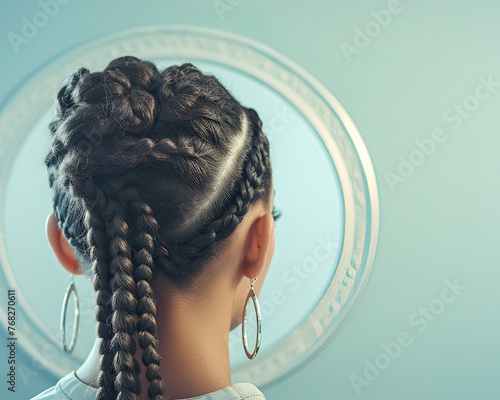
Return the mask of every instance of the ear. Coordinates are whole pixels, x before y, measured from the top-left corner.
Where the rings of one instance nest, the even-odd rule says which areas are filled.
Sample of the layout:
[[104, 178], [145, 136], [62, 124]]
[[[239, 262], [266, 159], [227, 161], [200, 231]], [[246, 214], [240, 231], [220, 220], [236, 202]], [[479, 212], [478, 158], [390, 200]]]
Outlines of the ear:
[[258, 276], [265, 268], [272, 249], [274, 226], [274, 219], [271, 213], [266, 213], [254, 221], [249, 231], [248, 244], [247, 251], [245, 256], [244, 269], [243, 271], [244, 275], [251, 279]]
[[59, 262], [68, 272], [78, 275], [83, 274], [78, 265], [77, 259], [72, 248], [58, 226], [58, 220], [53, 212], [46, 218], [46, 231], [48, 240]]

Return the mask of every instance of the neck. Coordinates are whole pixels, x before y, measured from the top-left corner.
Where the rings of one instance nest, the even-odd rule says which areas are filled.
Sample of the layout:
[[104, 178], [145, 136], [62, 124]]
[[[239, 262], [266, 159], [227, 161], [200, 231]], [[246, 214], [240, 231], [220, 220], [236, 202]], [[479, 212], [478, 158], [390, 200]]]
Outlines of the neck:
[[[233, 305], [229, 298], [220, 295], [221, 291], [213, 288], [218, 294], [204, 292], [203, 298], [194, 299], [175, 295], [174, 289], [163, 286], [161, 290], [154, 290], [157, 307], [157, 330], [159, 339], [159, 352], [162, 359], [160, 367], [161, 375], [167, 389], [165, 395], [165, 399], [174, 399], [194, 397], [209, 393], [231, 385], [229, 354], [229, 334], [231, 323], [230, 317]], [[97, 338], [91, 353], [86, 361], [76, 372], [78, 378], [88, 385], [98, 387], [98, 377], [100, 366], [99, 344], [101, 339]], [[141, 361], [142, 350], [136, 341], [137, 347], [136, 357], [141, 366], [141, 398], [147, 399], [147, 390], [149, 383], [146, 378], [145, 369]]]

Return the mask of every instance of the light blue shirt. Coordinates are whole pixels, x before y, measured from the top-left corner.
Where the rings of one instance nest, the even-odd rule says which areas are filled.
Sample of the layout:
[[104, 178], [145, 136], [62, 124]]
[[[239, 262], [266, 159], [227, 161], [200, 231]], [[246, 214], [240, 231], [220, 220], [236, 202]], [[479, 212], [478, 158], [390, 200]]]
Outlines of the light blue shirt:
[[[97, 395], [98, 389], [89, 386], [80, 381], [76, 376], [74, 371], [63, 377], [52, 387], [29, 400], [95, 400]], [[257, 387], [250, 383], [236, 383], [216, 391], [199, 396], [180, 400], [265, 400], [263, 393]]]

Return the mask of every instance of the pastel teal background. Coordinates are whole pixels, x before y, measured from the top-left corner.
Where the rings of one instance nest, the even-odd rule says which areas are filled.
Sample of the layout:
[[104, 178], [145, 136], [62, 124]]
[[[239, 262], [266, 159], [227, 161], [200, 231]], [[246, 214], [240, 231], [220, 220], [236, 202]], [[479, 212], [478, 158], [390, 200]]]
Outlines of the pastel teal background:
[[[489, 98], [480, 101], [477, 110], [459, 119], [460, 127], [442, 116], [473, 94], [482, 77], [500, 83], [499, 17], [500, 3], [492, 1], [401, 1], [400, 10], [372, 41], [348, 62], [340, 47], [342, 42], [353, 44], [356, 27], [362, 28], [374, 18], [371, 12], [388, 8], [386, 1], [347, 2], [341, 1], [286, 2], [242, 1], [220, 19], [211, 1], [93, 1], [69, 1], [34, 38], [14, 52], [7, 37], [9, 32], [20, 32], [23, 17], [30, 18], [40, 9], [37, 1], [9, 2], [2, 0], [0, 12], [1, 40], [0, 104], [4, 103], [16, 87], [51, 59], [75, 46], [120, 30], [152, 24], [183, 23], [230, 31], [256, 40], [275, 49], [308, 70], [338, 98], [358, 127], [370, 153], [378, 180], [381, 224], [377, 254], [371, 277], [366, 290], [327, 348], [299, 370], [275, 383], [260, 388], [269, 400], [288, 399], [494, 399], [499, 398], [500, 321], [499, 256], [496, 250], [499, 241], [500, 163], [500, 87], [493, 88]], [[351, 382], [352, 374], [362, 377], [366, 360], [373, 361], [382, 351], [381, 344], [395, 341], [402, 331], [409, 331], [412, 341], [369, 386], [363, 386], [358, 396]], [[442, 128], [447, 137], [393, 192], [385, 176], [387, 172], [397, 173], [401, 157], [406, 160], [417, 147], [414, 141], [428, 139], [437, 128]], [[439, 298], [446, 278], [468, 287], [420, 333], [417, 325], [409, 323], [413, 314]], [[55, 383], [56, 377], [41, 372], [30, 378], [23, 397], [19, 393], [11, 398], [26, 398]], [[1, 398], [8, 398], [4, 386], [0, 386]]]

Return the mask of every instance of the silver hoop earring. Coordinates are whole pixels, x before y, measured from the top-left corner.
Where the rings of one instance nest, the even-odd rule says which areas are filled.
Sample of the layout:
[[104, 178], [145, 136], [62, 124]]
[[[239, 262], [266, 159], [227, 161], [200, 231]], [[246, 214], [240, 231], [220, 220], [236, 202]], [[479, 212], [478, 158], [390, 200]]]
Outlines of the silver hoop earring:
[[[65, 352], [69, 354], [73, 351], [75, 346], [78, 333], [79, 319], [80, 312], [79, 309], [79, 305], [78, 294], [74, 282], [73, 275], [72, 273], [70, 280], [70, 284], [67, 289], [64, 297], [63, 302], [60, 323], [60, 335], [63, 348]], [[66, 340], [66, 317], [67, 309], [70, 297], [72, 293], [74, 293], [75, 301], [74, 319], [72, 337], [69, 346], [67, 345]]]
[[[260, 347], [261, 341], [261, 315], [260, 308], [256, 294], [253, 286], [257, 278], [253, 278], [251, 281], [251, 287], [246, 299], [244, 308], [243, 312], [242, 325], [242, 332], [243, 344], [245, 352], [248, 358], [251, 359], [255, 358], [257, 354]], [[246, 313], [248, 302], [251, 297], [253, 302], [256, 315], [257, 323], [257, 333], [256, 344], [254, 349], [251, 354], [248, 348], [248, 344], [247, 335], [245, 327], [246, 323]]]

